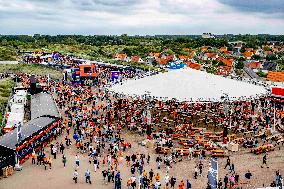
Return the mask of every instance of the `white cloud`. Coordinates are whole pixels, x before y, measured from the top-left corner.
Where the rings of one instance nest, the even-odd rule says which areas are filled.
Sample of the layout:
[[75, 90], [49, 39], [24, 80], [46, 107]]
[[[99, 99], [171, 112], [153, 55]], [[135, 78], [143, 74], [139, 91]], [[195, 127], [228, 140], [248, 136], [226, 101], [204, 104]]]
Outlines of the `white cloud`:
[[56, 34], [119, 34], [123, 33], [136, 34], [200, 34], [203, 32], [211, 32], [220, 34], [227, 33], [272, 33], [283, 34], [284, 30], [284, 20], [280, 13], [274, 15], [260, 12], [247, 12], [239, 11], [233, 7], [226, 4], [220, 3], [220, 0], [123, 0], [55, 0], [51, 1], [45, 0], [9, 0], [9, 4], [7, 0], [0, 0], [0, 33], [12, 34], [19, 33], [33, 34], [33, 33]]

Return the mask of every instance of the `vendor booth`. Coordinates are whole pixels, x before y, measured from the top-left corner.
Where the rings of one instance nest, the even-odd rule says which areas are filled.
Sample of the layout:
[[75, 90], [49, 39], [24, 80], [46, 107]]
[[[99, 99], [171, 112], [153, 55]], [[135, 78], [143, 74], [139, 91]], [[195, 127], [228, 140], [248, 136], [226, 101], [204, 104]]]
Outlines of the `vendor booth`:
[[53, 140], [55, 132], [54, 132], [58, 127], [62, 127], [60, 116], [58, 109], [51, 95], [42, 93], [40, 93], [33, 96], [31, 102], [31, 120], [22, 126], [21, 125], [21, 129], [15, 129], [1, 137], [0, 138], [0, 171], [1, 169], [10, 165], [14, 166], [16, 163], [16, 155], [20, 164], [24, 163], [30, 156], [33, 150], [37, 151], [40, 149], [52, 140]]

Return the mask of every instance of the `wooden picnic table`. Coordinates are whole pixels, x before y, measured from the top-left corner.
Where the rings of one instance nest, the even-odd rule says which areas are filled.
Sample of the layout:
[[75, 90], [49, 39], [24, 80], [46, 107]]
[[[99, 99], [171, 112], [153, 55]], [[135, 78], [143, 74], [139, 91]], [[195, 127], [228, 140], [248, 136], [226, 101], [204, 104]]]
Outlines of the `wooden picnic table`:
[[177, 153], [179, 153], [181, 155], [189, 155], [189, 149], [187, 148], [176, 148]]
[[201, 154], [201, 150], [196, 150], [195, 148], [194, 152], [194, 156], [199, 156]]
[[223, 135], [223, 131], [219, 132], [216, 132], [215, 135], [218, 136], [222, 136]]
[[213, 141], [220, 141], [222, 138], [222, 136], [218, 136], [214, 135], [216, 136], [212, 135], [214, 136], [209, 136], [209, 139]]
[[243, 136], [250, 135], [255, 131], [247, 131], [243, 133], [245, 135]]
[[224, 157], [225, 155], [225, 151], [223, 150], [211, 150], [211, 156], [214, 157]]

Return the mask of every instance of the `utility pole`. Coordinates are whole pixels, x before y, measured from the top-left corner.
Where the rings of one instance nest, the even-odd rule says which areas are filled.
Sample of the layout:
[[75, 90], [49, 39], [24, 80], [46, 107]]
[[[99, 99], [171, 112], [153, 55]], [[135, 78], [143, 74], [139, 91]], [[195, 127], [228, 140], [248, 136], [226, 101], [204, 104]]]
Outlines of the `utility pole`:
[[[17, 144], [17, 146], [16, 144], [17, 147], [20, 142], [22, 137], [21, 134], [21, 124], [20, 121], [17, 125], [16, 123], [17, 128], [16, 129], [17, 131], [16, 136]], [[16, 149], [15, 156], [16, 162], [15, 166], [15, 170], [20, 171], [22, 170], [22, 167], [19, 162], [19, 155]]]
[[276, 102], [274, 100], [274, 118], [273, 131], [274, 133], [276, 130], [275, 126], [276, 122], [276, 113], [275, 106]]

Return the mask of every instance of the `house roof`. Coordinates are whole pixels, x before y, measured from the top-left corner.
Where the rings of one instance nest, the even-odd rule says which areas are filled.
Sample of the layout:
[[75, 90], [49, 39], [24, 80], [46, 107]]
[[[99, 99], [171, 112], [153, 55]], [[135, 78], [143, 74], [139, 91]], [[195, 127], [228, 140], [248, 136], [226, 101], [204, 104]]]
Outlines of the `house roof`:
[[[22, 138], [20, 142], [24, 141], [27, 138], [37, 133], [41, 130], [45, 128], [55, 121], [57, 119], [46, 117], [41, 117], [32, 120], [25, 124], [24, 125], [21, 130]], [[17, 133], [15, 128], [14, 130], [6, 134], [0, 138], [0, 146], [4, 146], [5, 147], [14, 150], [16, 149], [17, 139]]]
[[115, 55], [115, 58], [122, 60], [126, 59], [127, 58], [127, 54], [121, 54], [119, 53]]
[[205, 53], [205, 55], [209, 58], [216, 58], [217, 54], [218, 53]]
[[218, 69], [217, 74], [218, 75], [226, 75], [230, 74], [230, 73], [232, 69], [232, 67], [226, 66], [218, 66], [217, 71]]
[[60, 117], [57, 107], [51, 95], [49, 94], [43, 93], [39, 93], [34, 95], [33, 94], [31, 101], [31, 119], [35, 119], [36, 118], [45, 116], [46, 117]]
[[179, 56], [179, 59], [183, 60], [182, 59], [184, 60], [189, 58], [189, 56]]
[[161, 53], [150, 53], [149, 56], [152, 57], [159, 58]]
[[277, 64], [273, 62], [266, 62], [263, 64], [263, 68], [264, 70], [268, 70], [272, 71], [276, 70]]
[[255, 78], [259, 78], [259, 76], [251, 69], [247, 67], [244, 67], [244, 70], [247, 75], [251, 78], [254, 79]]
[[158, 64], [165, 65], [169, 62], [169, 60], [165, 58], [161, 59], [163, 58], [159, 58], [156, 60], [160, 63]]
[[224, 54], [228, 55], [232, 55], [233, 54], [232, 51], [224, 51]]
[[138, 62], [140, 58], [139, 56], [132, 56], [131, 59], [132, 62]]
[[203, 52], [207, 50], [209, 48], [205, 46], [203, 47], [201, 47], [201, 51]]
[[284, 72], [275, 72], [269, 71], [266, 79], [270, 81], [279, 82], [284, 82]]
[[219, 50], [219, 51], [224, 52], [228, 51], [227, 50], [227, 47], [221, 47]]
[[247, 52], [253, 51], [253, 48], [245, 48], [245, 51], [249, 51]]
[[253, 52], [249, 52], [247, 51], [242, 54], [246, 57], [251, 57], [253, 54]]
[[248, 67], [252, 69], [259, 69], [261, 64], [262, 63], [258, 62], [252, 61], [253, 62], [249, 62], [247, 66]]
[[189, 68], [195, 69], [196, 70], [200, 70], [201, 69], [201, 65], [197, 63], [188, 62], [187, 64]]
[[273, 52], [271, 51], [264, 51], [264, 54], [269, 55], [273, 54]]
[[243, 46], [241, 45], [243, 44], [239, 43], [234, 47], [237, 48], [241, 48]]
[[228, 59], [223, 57], [219, 57], [218, 60], [222, 62], [225, 66], [232, 67], [233, 63], [233, 59]]

